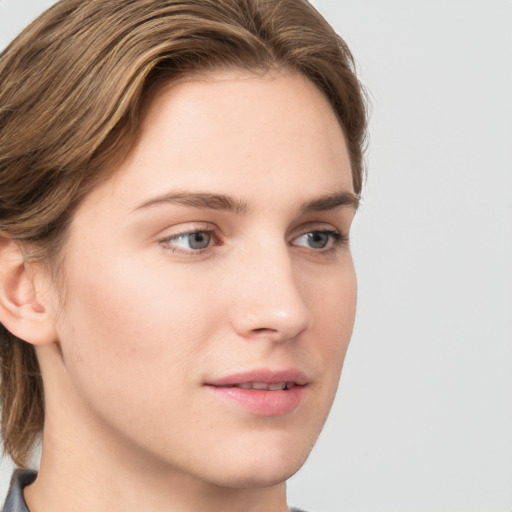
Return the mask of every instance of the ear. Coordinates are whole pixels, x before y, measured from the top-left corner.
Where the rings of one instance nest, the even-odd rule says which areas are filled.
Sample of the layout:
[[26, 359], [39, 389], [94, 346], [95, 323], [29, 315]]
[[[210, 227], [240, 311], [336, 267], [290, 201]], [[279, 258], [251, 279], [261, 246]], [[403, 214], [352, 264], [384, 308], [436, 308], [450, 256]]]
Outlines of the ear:
[[[47, 295], [50, 289], [49, 280], [43, 274], [42, 268], [38, 269], [27, 263], [18, 243], [0, 234], [0, 321], [6, 329], [19, 338], [34, 345], [41, 345], [57, 341], [52, 304]], [[36, 283], [40, 289], [44, 287], [44, 290], [37, 290]]]

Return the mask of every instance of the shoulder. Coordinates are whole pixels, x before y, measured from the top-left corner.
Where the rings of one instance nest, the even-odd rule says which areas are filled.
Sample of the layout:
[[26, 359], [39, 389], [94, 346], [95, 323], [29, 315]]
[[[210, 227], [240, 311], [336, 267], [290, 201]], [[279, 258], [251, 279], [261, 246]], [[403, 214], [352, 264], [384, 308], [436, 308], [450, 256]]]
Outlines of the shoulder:
[[37, 472], [32, 470], [22, 469], [24, 470], [18, 470], [13, 473], [9, 490], [3, 507], [1, 512], [29, 512], [23, 497], [23, 488], [33, 482], [37, 476]]

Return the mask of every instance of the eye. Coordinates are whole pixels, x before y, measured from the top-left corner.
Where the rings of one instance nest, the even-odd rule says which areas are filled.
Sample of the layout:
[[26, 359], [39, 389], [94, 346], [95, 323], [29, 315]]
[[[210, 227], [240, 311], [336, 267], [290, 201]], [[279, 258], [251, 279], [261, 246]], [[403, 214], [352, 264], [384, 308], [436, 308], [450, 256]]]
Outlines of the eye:
[[332, 248], [336, 245], [346, 240], [346, 238], [337, 231], [327, 230], [321, 231], [312, 231], [304, 234], [294, 239], [291, 244], [316, 250], [328, 250]]
[[175, 252], [199, 252], [208, 248], [212, 242], [213, 236], [212, 231], [196, 231], [177, 234], [167, 238], [161, 242], [165, 247], [165, 248]]

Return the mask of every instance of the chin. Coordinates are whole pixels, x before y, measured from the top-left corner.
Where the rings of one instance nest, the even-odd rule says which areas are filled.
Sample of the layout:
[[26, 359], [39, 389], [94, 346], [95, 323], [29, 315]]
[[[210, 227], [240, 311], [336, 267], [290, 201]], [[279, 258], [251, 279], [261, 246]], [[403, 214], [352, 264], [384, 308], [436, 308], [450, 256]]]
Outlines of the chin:
[[262, 467], [243, 464], [235, 468], [227, 474], [223, 471], [220, 475], [219, 471], [212, 483], [225, 488], [239, 489], [260, 488], [266, 488], [275, 486], [285, 482], [298, 471], [304, 463], [306, 459], [304, 458], [299, 464], [294, 461], [288, 462], [278, 467], [274, 466], [271, 470], [266, 466]]
[[222, 487], [243, 489], [244, 488], [262, 488], [274, 486], [283, 483], [297, 472], [305, 462], [315, 442], [304, 443], [299, 442], [291, 436], [279, 443], [270, 443], [256, 442], [248, 449], [238, 451], [228, 450], [221, 464], [215, 464], [215, 469], [212, 473], [214, 483]]

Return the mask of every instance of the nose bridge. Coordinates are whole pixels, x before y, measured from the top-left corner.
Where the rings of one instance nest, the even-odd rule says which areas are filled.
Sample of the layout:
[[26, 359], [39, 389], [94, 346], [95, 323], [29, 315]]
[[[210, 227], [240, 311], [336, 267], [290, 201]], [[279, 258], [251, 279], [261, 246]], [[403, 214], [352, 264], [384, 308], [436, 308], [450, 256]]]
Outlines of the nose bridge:
[[310, 311], [300, 286], [299, 276], [294, 266], [288, 248], [284, 241], [280, 243], [268, 244], [259, 247], [245, 255], [236, 280], [237, 294], [238, 298], [233, 305], [232, 314], [232, 320], [236, 331], [245, 337], [269, 337], [274, 340], [285, 340], [295, 337], [310, 326], [312, 320]]

